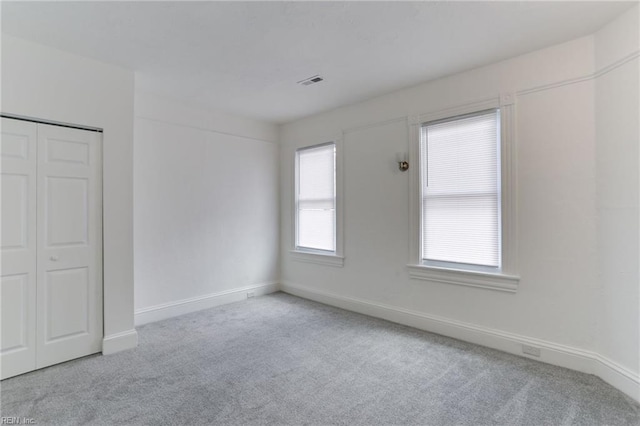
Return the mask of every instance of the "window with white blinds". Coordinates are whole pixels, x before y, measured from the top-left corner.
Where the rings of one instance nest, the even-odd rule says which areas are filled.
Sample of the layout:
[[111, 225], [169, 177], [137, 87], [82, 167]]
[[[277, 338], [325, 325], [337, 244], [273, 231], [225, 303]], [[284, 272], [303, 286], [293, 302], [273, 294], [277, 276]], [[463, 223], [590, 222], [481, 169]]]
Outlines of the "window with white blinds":
[[336, 143], [329, 143], [300, 149], [296, 153], [296, 248], [332, 252], [336, 252]]
[[501, 239], [500, 126], [500, 109], [492, 109], [476, 113], [423, 124], [421, 128], [420, 146], [421, 216], [421, 254], [423, 263], [435, 266], [489, 269], [499, 269], [501, 265]]

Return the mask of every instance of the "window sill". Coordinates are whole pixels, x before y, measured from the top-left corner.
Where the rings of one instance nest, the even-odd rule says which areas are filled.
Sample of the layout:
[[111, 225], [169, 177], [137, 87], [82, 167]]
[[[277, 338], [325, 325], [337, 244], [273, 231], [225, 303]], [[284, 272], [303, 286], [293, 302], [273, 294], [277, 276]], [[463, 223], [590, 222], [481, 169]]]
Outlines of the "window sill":
[[296, 261], [316, 264], [337, 267], [344, 267], [344, 257], [333, 254], [328, 254], [309, 252], [295, 250], [291, 250], [290, 253], [292, 259]]
[[518, 276], [502, 274], [482, 272], [457, 270], [420, 265], [410, 264], [408, 266], [410, 278], [449, 284], [459, 285], [515, 293], [520, 279]]

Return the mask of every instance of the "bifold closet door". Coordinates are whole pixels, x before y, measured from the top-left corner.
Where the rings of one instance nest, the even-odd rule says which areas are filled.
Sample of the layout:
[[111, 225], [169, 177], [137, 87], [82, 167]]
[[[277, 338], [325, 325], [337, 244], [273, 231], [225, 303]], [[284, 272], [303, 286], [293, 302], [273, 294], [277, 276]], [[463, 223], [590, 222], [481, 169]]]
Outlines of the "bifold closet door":
[[[2, 352], [2, 378], [102, 351], [102, 216], [101, 133], [44, 124], [39, 124], [3, 119], [2, 256]], [[21, 169], [4, 169], [5, 163], [12, 164], [13, 159], [5, 159], [5, 147], [11, 148], [9, 132], [13, 126], [28, 126], [35, 125], [35, 132], [30, 133], [31, 154]], [[30, 260], [29, 264], [14, 270], [19, 251]], [[29, 178], [22, 182], [22, 189], [9, 173], [16, 170]], [[27, 368], [28, 361], [18, 361], [20, 351], [28, 355], [31, 366]], [[11, 198], [5, 195], [5, 186], [16, 194]], [[14, 231], [5, 241], [5, 228]], [[20, 241], [17, 235], [25, 235]]]
[[1, 171], [1, 263], [0, 292], [1, 323], [0, 368], [1, 379], [33, 370], [36, 366], [36, 277], [37, 263], [36, 210], [37, 124], [29, 122], [3, 119], [0, 145]]
[[37, 332], [36, 361], [39, 368], [98, 352], [102, 346], [102, 234], [101, 135], [95, 132], [50, 125], [39, 124], [37, 129], [38, 141], [37, 196], [39, 205], [37, 211]]

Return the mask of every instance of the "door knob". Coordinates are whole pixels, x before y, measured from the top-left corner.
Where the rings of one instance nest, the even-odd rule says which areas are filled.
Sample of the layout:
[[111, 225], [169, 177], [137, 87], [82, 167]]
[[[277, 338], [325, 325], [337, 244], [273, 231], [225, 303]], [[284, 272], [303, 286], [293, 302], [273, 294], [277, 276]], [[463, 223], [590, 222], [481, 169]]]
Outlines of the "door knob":
[[50, 260], [53, 261], [58, 261], [59, 259], [59, 257], [57, 256], [50, 256]]

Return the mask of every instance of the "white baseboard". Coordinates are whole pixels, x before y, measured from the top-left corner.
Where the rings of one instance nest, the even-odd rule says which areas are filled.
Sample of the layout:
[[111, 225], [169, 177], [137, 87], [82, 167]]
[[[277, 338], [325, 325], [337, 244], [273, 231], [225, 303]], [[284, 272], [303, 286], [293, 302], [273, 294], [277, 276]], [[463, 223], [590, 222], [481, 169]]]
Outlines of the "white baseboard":
[[135, 325], [137, 326], [209, 308], [229, 303], [246, 300], [250, 291], [256, 297], [278, 291], [278, 283], [267, 283], [230, 290], [176, 301], [163, 304], [140, 309], [135, 311]]
[[103, 347], [102, 351], [103, 355], [108, 355], [128, 349], [136, 348], [138, 344], [138, 336], [135, 329], [131, 329], [126, 331], [109, 335], [103, 338]]
[[640, 403], [640, 379], [639, 375], [634, 373], [611, 360], [596, 353], [594, 363], [595, 365], [593, 373], [614, 387], [622, 391], [636, 401]]
[[[480, 326], [422, 313], [366, 300], [347, 297], [289, 283], [282, 283], [279, 289], [287, 293], [337, 307], [450, 337], [555, 365], [595, 375], [640, 402], [640, 376], [611, 361], [594, 352]], [[522, 353], [522, 344], [540, 348], [540, 357], [527, 356]]]

